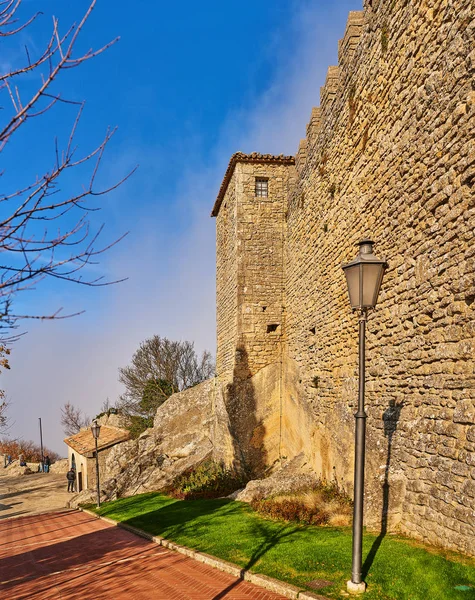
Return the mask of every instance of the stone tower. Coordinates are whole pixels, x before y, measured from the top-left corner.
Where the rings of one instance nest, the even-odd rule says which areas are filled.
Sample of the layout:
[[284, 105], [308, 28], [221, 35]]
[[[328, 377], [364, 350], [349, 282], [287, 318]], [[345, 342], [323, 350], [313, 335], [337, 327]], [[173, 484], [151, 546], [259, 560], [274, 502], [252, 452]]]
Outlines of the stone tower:
[[[279, 371], [282, 354], [282, 338], [284, 330], [284, 275], [283, 262], [286, 203], [291, 181], [294, 177], [294, 157], [281, 156], [238, 153], [232, 155], [211, 215], [217, 218], [217, 379], [223, 393], [231, 429], [237, 445], [236, 454], [252, 471], [278, 457], [280, 433], [280, 371], [267, 376], [272, 389], [252, 381], [255, 376], [266, 379], [266, 367]], [[269, 448], [262, 448], [263, 437], [267, 440]]]

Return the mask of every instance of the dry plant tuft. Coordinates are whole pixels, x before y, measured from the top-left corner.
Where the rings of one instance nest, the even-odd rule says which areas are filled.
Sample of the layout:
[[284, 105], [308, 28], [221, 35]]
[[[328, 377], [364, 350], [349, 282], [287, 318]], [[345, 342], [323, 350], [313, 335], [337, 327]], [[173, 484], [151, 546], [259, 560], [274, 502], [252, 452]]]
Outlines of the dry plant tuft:
[[256, 499], [251, 504], [254, 510], [271, 518], [297, 522], [305, 524], [337, 526], [347, 526], [351, 524], [352, 504], [351, 499], [340, 489], [336, 483], [321, 481], [313, 488], [293, 493], [276, 495], [269, 498]]

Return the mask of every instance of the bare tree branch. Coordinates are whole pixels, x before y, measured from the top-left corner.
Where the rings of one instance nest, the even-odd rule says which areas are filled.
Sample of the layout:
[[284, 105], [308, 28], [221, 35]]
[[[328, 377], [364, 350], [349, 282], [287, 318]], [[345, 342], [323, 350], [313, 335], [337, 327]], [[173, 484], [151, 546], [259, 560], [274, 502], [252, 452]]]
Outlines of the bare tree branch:
[[[5, 392], [2, 390], [0, 390], [0, 431], [5, 431], [8, 425], [7, 412], [8, 407], [8, 403], [5, 398]], [[9, 361], [8, 356], [10, 355], [10, 351], [4, 344], [0, 344], [0, 368], [6, 369], [10, 369]]]
[[90, 419], [82, 410], [67, 402], [61, 409], [61, 425], [66, 436], [72, 436], [79, 432], [83, 427], [87, 427], [90, 423]]
[[[84, 109], [84, 103], [66, 97], [51, 88], [65, 70], [78, 67], [88, 60], [98, 56], [117, 42], [119, 38], [79, 55], [75, 54], [75, 45], [98, 0], [90, 0], [89, 6], [78, 24], [73, 24], [61, 33], [58, 20], [53, 17], [51, 32], [39, 52], [32, 53], [25, 45], [26, 62], [0, 74], [0, 143], [0, 153], [4, 150], [21, 125], [50, 111], [59, 103], [78, 108], [66, 143], [62, 149], [54, 139], [54, 160], [51, 169], [31, 182], [21, 185], [15, 190], [0, 192], [0, 205], [2, 209], [0, 220], [0, 332], [14, 328], [18, 319], [24, 316], [12, 314], [11, 305], [15, 295], [48, 277], [63, 281], [70, 281], [89, 286], [104, 286], [124, 280], [109, 281], [100, 276], [93, 278], [86, 276], [86, 266], [97, 264], [97, 257], [120, 241], [124, 236], [111, 242], [99, 244], [99, 236], [103, 231], [103, 225], [95, 232], [91, 230], [88, 219], [90, 213], [99, 210], [99, 206], [87, 203], [116, 189], [134, 173], [135, 169], [113, 184], [101, 189], [95, 185], [106, 147], [116, 130], [107, 129], [102, 142], [91, 150], [80, 155], [74, 140]], [[23, 0], [1, 0], [0, 5], [0, 52], [3, 38], [10, 37], [25, 29], [43, 13], [37, 12], [23, 22], [19, 19], [19, 10]], [[89, 166], [90, 170], [88, 181], [79, 192], [63, 194], [60, 187], [63, 175], [72, 169]], [[39, 75], [41, 83], [32, 91], [29, 83], [23, 80], [32, 73]], [[58, 318], [58, 311], [53, 311], [50, 315], [25, 317], [50, 319]], [[47, 228], [50, 222], [56, 222], [59, 226], [54, 230]], [[72, 214], [77, 214], [77, 218], [71, 221]]]
[[7, 402], [5, 400], [1, 401], [0, 399], [0, 432], [5, 430], [7, 426], [8, 421], [7, 420], [7, 414], [6, 414], [8, 406]]

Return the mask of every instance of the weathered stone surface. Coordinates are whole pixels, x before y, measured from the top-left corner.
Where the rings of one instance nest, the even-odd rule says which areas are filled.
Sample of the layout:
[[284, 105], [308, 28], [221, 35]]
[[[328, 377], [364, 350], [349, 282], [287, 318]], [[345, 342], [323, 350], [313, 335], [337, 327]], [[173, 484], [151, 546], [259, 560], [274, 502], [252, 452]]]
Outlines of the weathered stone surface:
[[257, 477], [262, 476], [268, 466], [279, 460], [280, 438], [280, 425], [279, 406], [281, 399], [280, 373], [279, 364], [271, 364], [259, 370], [254, 376], [247, 377], [235, 376], [230, 384], [218, 384], [222, 390], [225, 410], [229, 424], [229, 430], [233, 444], [233, 450], [231, 463], [245, 471], [248, 475]]
[[50, 466], [50, 472], [58, 474], [66, 474], [69, 469], [69, 463], [68, 459], [62, 459], [57, 461]]
[[39, 463], [29, 463], [25, 466], [20, 466], [19, 461], [15, 459], [5, 470], [6, 474], [10, 476], [20, 476], [27, 475], [38, 472]]
[[300, 455], [283, 464], [282, 467], [275, 466], [274, 472], [264, 479], [252, 480], [248, 483], [244, 489], [231, 495], [232, 498], [244, 502], [250, 502], [256, 499], [267, 497], [278, 494], [283, 494], [308, 489], [317, 483], [318, 478], [306, 459], [304, 455]]
[[214, 413], [215, 379], [209, 380], [183, 392], [173, 395], [158, 409], [154, 422], [154, 427], [144, 432], [138, 439], [119, 444], [112, 449], [107, 459], [107, 469], [108, 479], [101, 487], [108, 498], [127, 496], [148, 491], [159, 490], [168, 485], [179, 475], [192, 466], [198, 464], [213, 454], [212, 432], [215, 421]]
[[119, 414], [109, 413], [105, 413], [98, 419], [98, 423], [105, 426], [118, 428], [119, 429], [127, 429], [127, 417], [123, 415]]
[[458, 401], [454, 411], [453, 418], [454, 423], [460, 423], [464, 425], [475, 425], [475, 399], [468, 399], [464, 400], [460, 400]]
[[[82, 505], [95, 504], [97, 501], [97, 494], [95, 490], [86, 489], [74, 495], [73, 495], [67, 504], [68, 508], [77, 508]], [[105, 501], [109, 498], [104, 494], [101, 494], [101, 501]]]

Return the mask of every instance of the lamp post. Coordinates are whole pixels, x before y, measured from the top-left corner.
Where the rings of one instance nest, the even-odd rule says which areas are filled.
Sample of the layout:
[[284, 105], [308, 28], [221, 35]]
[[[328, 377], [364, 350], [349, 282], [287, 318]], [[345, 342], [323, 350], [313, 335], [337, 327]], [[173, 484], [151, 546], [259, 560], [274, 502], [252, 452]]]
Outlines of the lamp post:
[[40, 417], [39, 419], [39, 426], [40, 438], [41, 458], [41, 472], [44, 472], [45, 468], [44, 463], [45, 458], [44, 455], [43, 443], [42, 428], [42, 421]]
[[98, 423], [96, 419], [94, 419], [91, 426], [91, 431], [95, 441], [96, 468], [96, 476], [97, 498], [97, 507], [100, 508], [100, 484], [99, 471], [98, 448], [98, 440], [100, 433], [101, 426]]
[[359, 311], [359, 373], [358, 408], [355, 414], [355, 446], [354, 491], [353, 537], [352, 556], [352, 578], [347, 583], [347, 590], [352, 593], [363, 593], [367, 586], [362, 580], [362, 538], [363, 516], [365, 441], [366, 417], [364, 402], [365, 384], [365, 329], [368, 311], [376, 306], [379, 292], [384, 273], [388, 265], [385, 261], [377, 258], [373, 253], [373, 241], [365, 239], [359, 242], [359, 254], [354, 260], [342, 267], [346, 277], [350, 302], [353, 311]]

